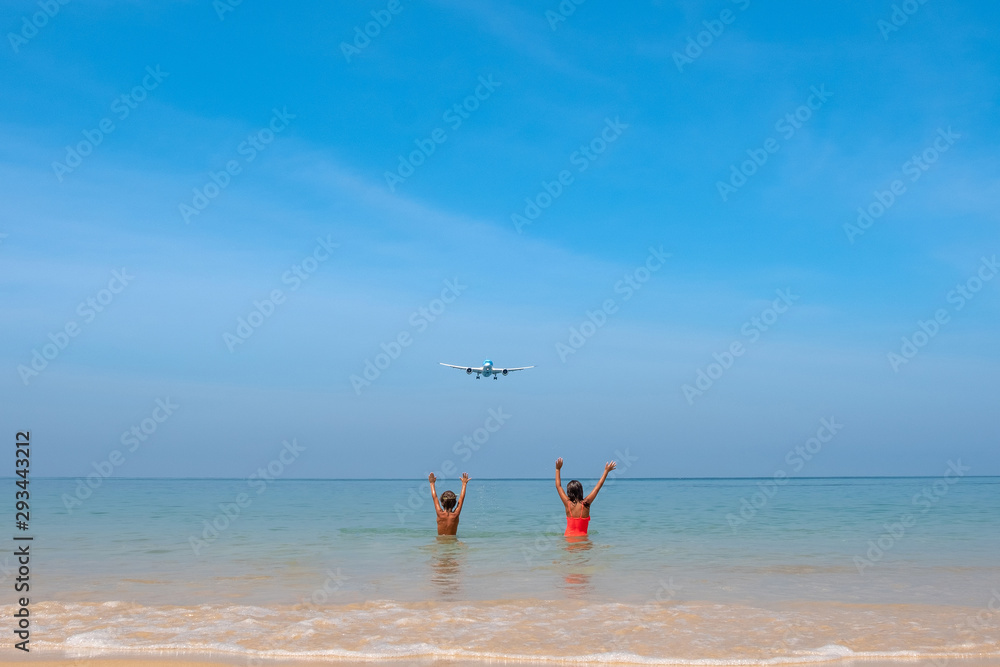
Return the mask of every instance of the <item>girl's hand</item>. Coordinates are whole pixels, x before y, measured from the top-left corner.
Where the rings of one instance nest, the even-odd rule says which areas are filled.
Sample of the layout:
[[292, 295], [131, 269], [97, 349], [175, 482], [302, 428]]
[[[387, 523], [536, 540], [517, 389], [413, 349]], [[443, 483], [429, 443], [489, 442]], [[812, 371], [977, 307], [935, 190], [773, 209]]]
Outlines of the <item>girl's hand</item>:
[[560, 458], [557, 458], [555, 465], [556, 470], [560, 470], [563, 465], [563, 460], [560, 456]]
[[615, 469], [616, 467], [616, 462], [612, 461], [606, 463], [605, 468], [605, 472], [609, 472]]
[[461, 479], [463, 486], [465, 486], [470, 480], [468, 473], [463, 473]]
[[430, 473], [428, 477], [428, 480], [430, 484], [435, 484], [436, 480], [435, 474], [431, 473]]

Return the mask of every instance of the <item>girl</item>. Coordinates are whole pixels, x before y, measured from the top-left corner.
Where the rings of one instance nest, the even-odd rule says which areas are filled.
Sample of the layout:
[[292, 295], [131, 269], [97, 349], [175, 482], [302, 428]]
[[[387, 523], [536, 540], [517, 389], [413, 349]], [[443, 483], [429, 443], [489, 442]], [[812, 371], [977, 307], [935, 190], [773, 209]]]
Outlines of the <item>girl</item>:
[[584, 498], [582, 484], [577, 480], [570, 481], [564, 492], [561, 482], [561, 468], [563, 464], [563, 458], [557, 458], [556, 463], [555, 481], [557, 489], [566, 511], [567, 527], [564, 536], [586, 536], [590, 519], [590, 506], [605, 482], [608, 475], [616, 467], [616, 463], [612, 461], [605, 464], [603, 475], [590, 493]]

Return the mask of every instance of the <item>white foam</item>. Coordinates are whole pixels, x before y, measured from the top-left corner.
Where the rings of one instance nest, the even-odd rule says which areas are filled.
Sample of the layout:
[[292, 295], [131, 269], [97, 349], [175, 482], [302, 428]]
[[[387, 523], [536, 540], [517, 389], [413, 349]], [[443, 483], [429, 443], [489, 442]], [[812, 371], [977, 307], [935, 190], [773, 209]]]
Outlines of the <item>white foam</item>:
[[[349, 651], [338, 649], [328, 649], [316, 651], [290, 651], [282, 649], [263, 651], [243, 648], [232, 644], [213, 643], [195, 647], [181, 647], [174, 645], [150, 645], [140, 649], [126, 646], [88, 646], [66, 651], [71, 658], [94, 655], [93, 649], [104, 649], [103, 653], [123, 653], [146, 654], [192, 652], [278, 659], [316, 659], [361, 662], [377, 662], [387, 660], [414, 659], [522, 662], [529, 663], [627, 665], [651, 665], [705, 667], [766, 667], [772, 665], [829, 663], [850, 660], [872, 660], [957, 659], [970, 658], [987, 659], [1000, 658], [1000, 653], [987, 654], [977, 653], [944, 653], [922, 654], [910, 651], [876, 652], [849, 652], [842, 654], [824, 654], [818, 649], [811, 655], [801, 655], [763, 659], [738, 658], [728, 659], [698, 659], [643, 656], [626, 652], [597, 653], [561, 656], [469, 651], [460, 649], [442, 650], [426, 645], [402, 646], [395, 650], [375, 651]], [[80, 650], [89, 647], [90, 652]]]
[[[369, 662], [391, 659], [447, 659], [620, 665], [758, 666], [877, 659], [1000, 657], [1000, 643], [971, 645], [965, 642], [933, 653], [908, 650], [855, 651], [845, 644], [816, 642], [816, 647], [797, 647], [780, 656], [763, 658], [773, 637], [766, 632], [757, 635], [758, 647], [733, 641], [739, 630], [723, 618], [755, 621], [750, 612], [779, 623], [787, 617], [760, 610], [691, 604], [665, 611], [650, 621], [626, 605], [592, 603], [568, 611], [555, 603], [522, 600], [454, 605], [408, 605], [384, 601], [357, 606], [308, 609], [249, 606], [145, 607], [133, 604], [42, 603], [45, 632], [40, 635], [39, 648], [72, 651], [95, 651], [111, 653], [201, 652], [266, 658], [317, 659]], [[532, 632], [540, 653], [509, 651], [511, 633]], [[615, 650], [572, 652], [581, 621], [586, 619], [586, 637]], [[655, 640], [660, 629], [674, 622], [672, 644]], [[661, 646], [675, 646], [683, 656], [647, 655]], [[632, 644], [632, 630], [643, 634], [642, 643]], [[271, 637], [282, 637], [282, 646], [270, 648]], [[646, 647], [641, 653], [631, 650], [639, 644]], [[698, 658], [698, 654], [724, 657]], [[887, 640], [886, 649], [896, 648]], [[50, 641], [62, 635], [64, 641]]]

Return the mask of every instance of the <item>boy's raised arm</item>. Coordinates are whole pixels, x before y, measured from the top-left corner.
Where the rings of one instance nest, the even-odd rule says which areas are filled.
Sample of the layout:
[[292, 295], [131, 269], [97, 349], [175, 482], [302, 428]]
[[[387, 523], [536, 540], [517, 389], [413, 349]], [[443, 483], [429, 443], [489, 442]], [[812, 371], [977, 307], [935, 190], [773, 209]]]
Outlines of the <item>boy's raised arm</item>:
[[612, 461], [606, 463], [604, 471], [599, 481], [589, 495], [584, 500], [584, 504], [588, 504], [592, 503], [605, 482], [608, 475], [616, 466], [616, 462]]
[[428, 479], [430, 486], [430, 490], [436, 511], [440, 514], [443, 510], [438, 499], [435, 486], [436, 478], [434, 474], [430, 472]]
[[460, 493], [455, 510], [455, 514], [459, 514], [461, 511], [466, 493], [466, 487], [470, 479], [467, 473], [463, 473], [461, 478], [462, 484]]

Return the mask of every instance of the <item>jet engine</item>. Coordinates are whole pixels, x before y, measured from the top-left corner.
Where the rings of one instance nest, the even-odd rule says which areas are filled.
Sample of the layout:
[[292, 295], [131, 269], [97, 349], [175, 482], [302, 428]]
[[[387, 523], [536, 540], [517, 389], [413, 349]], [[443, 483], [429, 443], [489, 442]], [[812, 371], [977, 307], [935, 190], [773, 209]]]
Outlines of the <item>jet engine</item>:
[[473, 370], [471, 367], [466, 369], [467, 374], [469, 374], [471, 375], [473, 371]]

